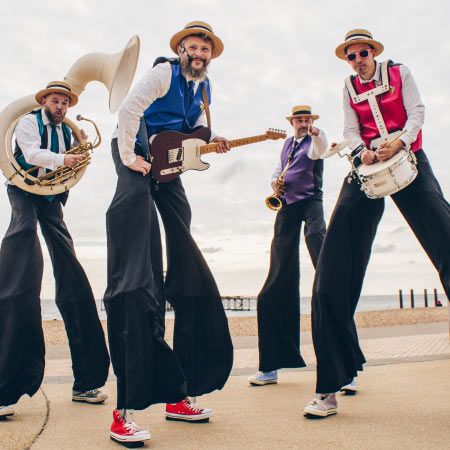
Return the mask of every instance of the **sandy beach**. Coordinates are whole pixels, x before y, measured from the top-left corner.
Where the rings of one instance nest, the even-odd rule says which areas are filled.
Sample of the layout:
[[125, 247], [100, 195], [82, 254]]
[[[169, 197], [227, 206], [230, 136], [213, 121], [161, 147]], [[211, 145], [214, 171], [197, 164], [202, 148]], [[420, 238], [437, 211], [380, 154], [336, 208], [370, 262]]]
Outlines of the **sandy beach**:
[[[410, 325], [422, 323], [444, 322], [448, 320], [448, 315], [447, 308], [422, 308], [368, 311], [356, 313], [356, 323], [359, 328], [363, 328], [384, 327], [402, 325]], [[246, 317], [229, 317], [228, 319], [232, 336], [253, 336], [257, 335], [257, 323], [256, 316]], [[46, 344], [63, 344], [67, 343], [67, 337], [64, 328], [64, 323], [60, 320], [55, 320], [51, 321], [43, 321], [43, 327]], [[311, 328], [311, 319], [310, 315], [305, 314], [301, 316], [301, 331], [309, 331]], [[174, 319], [166, 319], [166, 338], [171, 341], [173, 334]], [[106, 321], [102, 321], [102, 324], [106, 334]]]

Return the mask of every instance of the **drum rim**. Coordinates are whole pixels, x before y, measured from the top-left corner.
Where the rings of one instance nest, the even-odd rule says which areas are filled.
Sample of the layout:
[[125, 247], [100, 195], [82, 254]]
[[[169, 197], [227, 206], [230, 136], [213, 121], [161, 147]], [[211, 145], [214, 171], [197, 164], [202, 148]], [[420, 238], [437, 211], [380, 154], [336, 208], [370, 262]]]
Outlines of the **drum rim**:
[[[360, 176], [367, 177], [377, 175], [387, 170], [392, 169], [403, 163], [404, 161], [408, 159], [408, 154], [405, 149], [401, 149], [400, 151], [393, 156], [388, 160], [380, 163], [384, 166], [383, 167], [377, 166], [380, 162], [369, 165], [362, 164], [356, 168], [357, 171]], [[397, 159], [390, 165], [384, 165], [394, 159], [395, 158]], [[368, 173], [363, 173], [367, 170], [372, 172]]]

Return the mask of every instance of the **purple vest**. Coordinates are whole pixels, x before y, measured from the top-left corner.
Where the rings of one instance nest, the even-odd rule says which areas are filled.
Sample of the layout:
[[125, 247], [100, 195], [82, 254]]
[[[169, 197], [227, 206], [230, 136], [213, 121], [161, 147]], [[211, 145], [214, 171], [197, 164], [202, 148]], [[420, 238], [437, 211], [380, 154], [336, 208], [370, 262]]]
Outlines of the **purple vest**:
[[[322, 190], [323, 160], [312, 160], [307, 155], [312, 141], [310, 136], [305, 136], [301, 142], [299, 147], [296, 152], [288, 170], [286, 174], [285, 183], [285, 193], [282, 198], [289, 204], [314, 196], [322, 197]], [[289, 155], [293, 148], [294, 136], [285, 141], [281, 154], [282, 169], [284, 169], [287, 163]]]

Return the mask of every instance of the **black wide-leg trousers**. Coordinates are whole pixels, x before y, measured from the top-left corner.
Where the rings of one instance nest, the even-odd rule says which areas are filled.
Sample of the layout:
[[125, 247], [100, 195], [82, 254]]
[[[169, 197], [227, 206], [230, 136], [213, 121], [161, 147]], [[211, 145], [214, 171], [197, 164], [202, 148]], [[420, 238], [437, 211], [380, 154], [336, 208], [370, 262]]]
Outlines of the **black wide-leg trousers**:
[[[190, 233], [191, 211], [180, 179], [154, 186], [151, 178], [132, 171], [121, 163], [116, 139], [112, 140], [112, 153], [118, 175], [118, 182], [115, 195], [107, 214], [108, 260], [108, 287], [105, 295], [111, 356], [116, 377], [124, 382], [118, 383], [119, 408], [142, 409], [154, 403], [179, 401], [186, 395], [197, 396], [222, 388], [227, 380], [232, 367], [233, 349], [227, 321], [215, 281], [202, 255]], [[166, 298], [173, 305], [175, 313], [174, 352], [164, 340], [164, 315]], [[163, 279], [162, 250], [160, 232], [155, 203], [161, 216], [166, 233], [167, 271], [165, 283]], [[123, 312], [134, 315], [135, 320], [121, 320]]]
[[324, 219], [322, 198], [308, 198], [283, 207], [277, 214], [271, 248], [270, 267], [266, 281], [258, 297], [257, 310], [259, 346], [259, 370], [264, 372], [283, 368], [304, 367], [305, 363], [300, 353], [300, 298], [299, 285], [300, 279], [299, 256], [299, 246], [301, 226], [304, 221], [305, 240], [312, 261], [315, 268], [319, 256], [326, 229]]
[[43, 271], [43, 258], [37, 231], [38, 221], [50, 254], [56, 285], [56, 303], [63, 319], [68, 337], [74, 377], [73, 390], [84, 391], [103, 386], [108, 376], [109, 360], [104, 334], [98, 316], [92, 291], [85, 273], [76, 257], [72, 239], [63, 220], [61, 203], [57, 198], [50, 202], [44, 197], [28, 194], [13, 186], [8, 186], [8, 194], [12, 209], [11, 223], [3, 240], [0, 251], [0, 405], [15, 404], [24, 393], [32, 396], [38, 389], [43, 379], [45, 349], [41, 318], [40, 294]]
[[[345, 180], [329, 225], [318, 262], [313, 290], [312, 307], [312, 333], [317, 362], [317, 393], [329, 393], [337, 391], [354, 377], [365, 361], [358, 342], [354, 320], [355, 313], [378, 224], [384, 211], [384, 199], [371, 200], [361, 191], [358, 183], [353, 179], [350, 184]], [[433, 173], [425, 153], [421, 150], [416, 153], [419, 175], [408, 187], [391, 196], [393, 200], [430, 258], [438, 272], [447, 297], [450, 298], [450, 206], [443, 196], [440, 186]]]

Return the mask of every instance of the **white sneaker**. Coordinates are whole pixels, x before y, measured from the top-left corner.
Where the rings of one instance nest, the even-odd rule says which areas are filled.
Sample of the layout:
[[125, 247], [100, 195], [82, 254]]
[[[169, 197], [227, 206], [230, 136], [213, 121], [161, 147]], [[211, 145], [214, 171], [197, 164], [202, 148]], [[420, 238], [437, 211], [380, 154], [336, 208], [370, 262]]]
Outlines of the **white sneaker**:
[[278, 378], [276, 369], [275, 371], [265, 372], [258, 372], [254, 375], [249, 377], [247, 380], [250, 384], [256, 386], [260, 386], [272, 384], [277, 384], [277, 380]]
[[358, 389], [357, 386], [357, 380], [355, 376], [350, 383], [342, 387], [341, 386], [340, 392], [341, 392], [345, 395], [356, 395]]
[[337, 413], [337, 402], [335, 393], [331, 394], [317, 394], [315, 398], [304, 408], [304, 416], [311, 418], [311, 416], [316, 417], [326, 417]]
[[12, 405], [8, 405], [10, 406], [0, 406], [0, 419], [5, 418], [11, 416], [13, 416], [15, 413], [13, 408]]

